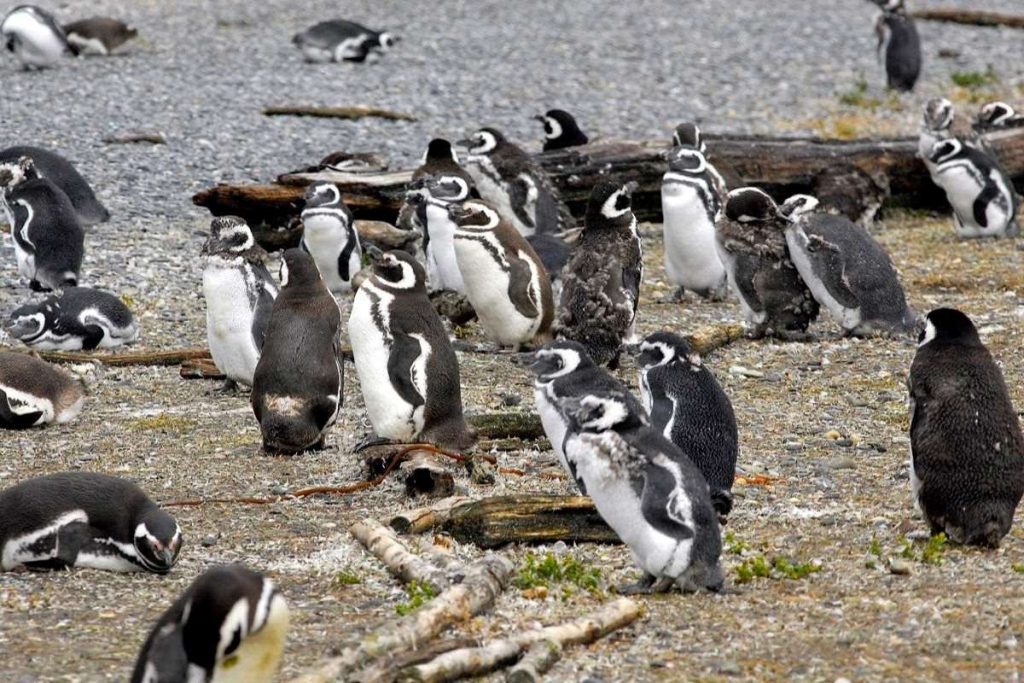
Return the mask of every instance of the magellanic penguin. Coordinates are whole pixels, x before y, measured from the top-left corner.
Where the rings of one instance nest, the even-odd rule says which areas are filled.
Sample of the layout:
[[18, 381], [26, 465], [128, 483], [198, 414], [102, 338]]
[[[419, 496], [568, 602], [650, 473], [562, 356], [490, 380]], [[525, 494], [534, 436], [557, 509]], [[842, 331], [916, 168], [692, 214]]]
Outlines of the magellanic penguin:
[[476, 434], [467, 426], [463, 413], [458, 361], [442, 323], [427, 297], [424, 269], [406, 252], [392, 251], [382, 255], [373, 268], [373, 273], [357, 291], [348, 325], [349, 337], [368, 416], [377, 437], [402, 442], [424, 441], [448, 448], [463, 449], [475, 444]]
[[736, 171], [729, 164], [724, 164], [720, 171], [718, 167], [720, 162], [714, 162], [710, 157], [701, 129], [693, 122], [684, 122], [677, 125], [673, 132], [672, 147], [667, 154], [670, 164], [680, 150], [696, 150], [704, 157], [708, 173], [710, 174], [719, 204], [724, 205], [729, 185], [742, 186], [742, 181]]
[[937, 142], [953, 137], [952, 128], [955, 117], [954, 107], [948, 99], [942, 98], [933, 98], [927, 102], [923, 111], [921, 128], [919, 134], [917, 154], [922, 160], [934, 180], [935, 166], [930, 157], [932, 150]]
[[8, 322], [8, 333], [32, 348], [42, 350], [61, 350], [70, 351], [117, 347], [138, 341], [139, 329], [130, 310], [121, 299], [105, 291], [82, 287], [64, 288], [62, 295], [49, 297], [43, 301], [24, 305], [14, 310], [11, 314]]
[[138, 36], [137, 30], [114, 18], [97, 16], [77, 21], [64, 25], [63, 29], [69, 44], [77, 55], [93, 55], [104, 56], [112, 54], [130, 40]]
[[738, 431], [734, 412], [730, 401], [713, 374], [700, 357], [681, 336], [665, 331], [649, 335], [632, 349], [638, 354], [640, 392], [652, 426], [675, 444], [699, 469], [708, 483], [712, 505], [721, 518], [728, 515], [733, 506], [732, 488], [738, 454]]
[[[0, 169], [6, 168], [11, 172], [14, 184], [37, 175], [51, 181], [67, 195], [74, 207], [83, 226], [89, 226], [108, 221], [111, 213], [97, 199], [91, 186], [69, 161], [57, 153], [42, 148], [31, 146], [15, 146], [0, 150]], [[32, 171], [22, 168], [20, 160], [24, 157], [32, 160]]]
[[305, 195], [305, 207], [302, 212], [303, 233], [300, 244], [301, 248], [312, 256], [329, 290], [336, 295], [351, 291], [353, 278], [362, 267], [362, 250], [358, 234], [355, 228], [353, 215], [342, 199], [340, 191], [334, 183], [318, 182], [310, 186]]
[[523, 236], [508, 222], [501, 217], [493, 206], [482, 200], [473, 200], [458, 204], [451, 204], [447, 210], [456, 227], [453, 237], [456, 260], [464, 282], [466, 293], [488, 338], [500, 346], [510, 346], [517, 350], [525, 344], [550, 342], [554, 308], [550, 282], [543, 263]]
[[545, 137], [543, 145], [544, 152], [585, 145], [589, 142], [589, 138], [579, 127], [575, 118], [569, 112], [559, 109], [550, 109], [543, 115], [533, 117], [543, 125]]
[[876, 21], [875, 29], [878, 39], [877, 48], [879, 59], [884, 60], [888, 87], [900, 91], [911, 91], [920, 75], [922, 64], [921, 44], [914, 20], [906, 12], [903, 0], [873, 0], [882, 10]]
[[911, 457], [910, 470], [913, 500], [934, 534], [942, 532], [956, 543], [996, 547], [1011, 528], [1014, 512], [1024, 492], [1024, 444], [1018, 418], [999, 367], [981, 341], [971, 319], [956, 309], [937, 309], [929, 312], [909, 374]]
[[438, 176], [421, 178], [411, 184], [405, 200], [423, 223], [423, 248], [425, 255], [428, 292], [451, 290], [462, 294], [466, 293], [465, 284], [455, 256], [454, 239], [456, 225], [448, 211], [449, 205], [468, 199], [471, 187], [460, 176]]
[[79, 415], [85, 400], [85, 391], [82, 385], [61, 369], [33, 356], [0, 350], [0, 429], [23, 429], [50, 423], [62, 424], [71, 421]]
[[622, 184], [603, 179], [593, 188], [588, 201], [583, 232], [575, 245], [564, 273], [560, 312], [559, 335], [582, 344], [597, 365], [617, 366], [622, 344], [633, 336], [643, 272], [642, 246], [635, 217], [631, 209], [631, 195], [637, 184], [633, 183]]
[[681, 147], [674, 151], [662, 180], [661, 195], [663, 213], [664, 263], [669, 281], [678, 287], [675, 297], [681, 298], [687, 289], [702, 297], [717, 301], [724, 300], [728, 290], [727, 274], [717, 251], [715, 225], [721, 210], [721, 206], [714, 178], [702, 153], [696, 149]]
[[1016, 217], [1020, 204], [1020, 199], [1011, 181], [1003, 171], [996, 160], [980, 149], [969, 145], [955, 138], [935, 142], [929, 158], [934, 167], [932, 175], [934, 182], [943, 189], [953, 210], [954, 228], [959, 238], [996, 237], [1011, 237], [1019, 235], [1020, 230]]
[[273, 683], [280, 664], [289, 626], [289, 611], [285, 600], [271, 580], [241, 565], [214, 566], [199, 576], [186, 590], [157, 620], [139, 653], [130, 681], [137, 683]]
[[985, 104], [980, 108], [972, 125], [975, 132], [979, 134], [996, 130], [1024, 127], [1024, 115], [1017, 113], [1011, 105], [1001, 101], [993, 101]]
[[264, 262], [266, 254], [256, 243], [250, 229], [243, 219], [233, 216], [220, 216], [212, 220], [210, 237], [201, 249], [205, 262], [203, 274], [203, 291], [207, 312], [207, 338], [214, 363], [227, 377], [225, 389], [233, 389], [237, 383], [251, 387], [269, 323], [274, 300], [278, 293], [278, 288]]
[[415, 229], [426, 236], [426, 203], [416, 201], [417, 196], [423, 195], [425, 184], [429, 180], [444, 177], [459, 178], [465, 183], [466, 197], [477, 196], [472, 177], [460, 164], [458, 155], [449, 140], [442, 138], [434, 138], [429, 143], [421, 159], [420, 165], [413, 171], [412, 180], [407, 192], [406, 199], [400, 210], [396, 225], [403, 229]]
[[571, 463], [566, 459], [564, 445], [569, 434], [570, 422], [564, 408], [568, 400], [578, 400], [588, 396], [616, 396], [625, 402], [630, 413], [646, 421], [645, 410], [621, 381], [594, 363], [582, 345], [572, 341], [557, 340], [526, 356], [529, 360], [531, 370], [535, 375], [535, 404], [545, 432], [563, 467], [585, 496], [586, 490], [584, 482], [577, 476], [575, 463]]
[[289, 249], [283, 254], [281, 270], [281, 290], [274, 302], [261, 354], [254, 375], [251, 402], [255, 416], [261, 427], [264, 449], [269, 453], [286, 455], [323, 448], [328, 429], [335, 423], [342, 401], [343, 369], [340, 348], [341, 319], [338, 305], [324, 283], [311, 256], [298, 249]]
[[64, 56], [72, 56], [73, 52], [62, 29], [50, 13], [34, 5], [19, 5], [10, 10], [0, 24], [0, 34], [7, 50], [13, 53], [21, 62], [25, 69], [41, 69], [51, 66]]
[[724, 574], [720, 565], [721, 535], [718, 519], [708, 492], [708, 485], [695, 465], [677, 447], [630, 409], [627, 402], [616, 396], [593, 395], [568, 401], [564, 407], [571, 425], [565, 444], [566, 457], [575, 467], [599, 513], [630, 550], [634, 560], [645, 573], [639, 582], [618, 589], [620, 593], [647, 593], [667, 591], [674, 585], [687, 592], [702, 590], [720, 591], [724, 582]]
[[302, 52], [306, 62], [374, 62], [398, 42], [398, 37], [388, 32], [378, 32], [355, 22], [343, 20], [330, 20], [321, 22], [295, 35], [292, 41]]
[[509, 141], [495, 128], [484, 128], [458, 143], [468, 147], [466, 166], [481, 197], [490, 202], [525, 236], [537, 233], [560, 233], [574, 227], [575, 223], [559, 193], [546, 174], [525, 151]]
[[907, 334], [918, 330], [918, 315], [907, 306], [905, 294], [888, 254], [863, 227], [842, 216], [816, 210], [818, 200], [808, 195], [793, 195], [779, 209], [789, 219], [783, 227], [790, 257], [798, 272], [818, 303], [826, 308], [847, 335], [866, 336], [877, 334]]
[[562, 283], [562, 277], [564, 269], [571, 255], [571, 249], [568, 243], [558, 235], [545, 233], [535, 233], [534, 235], [528, 236], [526, 240], [540, 259], [550, 279], [553, 300], [557, 306], [561, 299]]
[[786, 219], [770, 196], [757, 188], [745, 187], [731, 191], [727, 198], [724, 214], [717, 224], [717, 242], [720, 256], [729, 276], [729, 285], [739, 299], [748, 328], [748, 335], [754, 338], [772, 336], [787, 340], [807, 340], [807, 327], [819, 314], [819, 306], [791, 260], [783, 231]]
[[87, 472], [63, 472], [29, 479], [0, 492], [0, 570], [8, 571], [20, 566], [38, 570], [84, 567], [119, 572], [148, 572], [162, 574], [169, 572], [176, 562], [182, 543], [181, 530], [172, 516], [160, 508], [136, 485], [119, 477]]
[[18, 165], [23, 174], [20, 178], [14, 174], [11, 166], [0, 165], [0, 184], [12, 234], [19, 273], [29, 279], [30, 287], [35, 291], [46, 291], [77, 285], [84, 254], [84, 233], [73, 205], [65, 193], [49, 180], [35, 175], [32, 160], [22, 156]]

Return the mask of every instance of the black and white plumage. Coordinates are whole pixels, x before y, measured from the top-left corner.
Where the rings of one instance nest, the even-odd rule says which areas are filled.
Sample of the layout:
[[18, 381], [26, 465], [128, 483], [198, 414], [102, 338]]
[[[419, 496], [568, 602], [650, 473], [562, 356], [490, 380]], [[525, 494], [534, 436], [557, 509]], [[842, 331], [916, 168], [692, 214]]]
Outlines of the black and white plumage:
[[77, 21], [64, 25], [63, 29], [66, 35], [67, 40], [75, 53], [79, 55], [95, 55], [104, 56], [112, 54], [130, 40], [138, 36], [138, 31], [119, 20], [108, 17], [97, 16]]
[[934, 178], [935, 165], [930, 158], [932, 150], [937, 142], [951, 138], [955, 112], [952, 103], [946, 98], [933, 98], [927, 102], [923, 111], [921, 128], [919, 134], [917, 154], [922, 160]]
[[469, 148], [465, 164], [481, 197], [495, 205], [501, 215], [505, 217], [523, 234], [527, 236], [537, 233], [560, 233], [574, 226], [574, 221], [559, 193], [546, 174], [524, 150], [507, 140], [503, 134], [493, 128], [483, 128], [459, 143]]
[[748, 334], [755, 338], [773, 336], [784, 339], [804, 339], [809, 325], [818, 316], [819, 306], [791, 260], [783, 231], [786, 220], [771, 197], [757, 188], [747, 187], [731, 191], [727, 197], [724, 213], [717, 226], [717, 242], [720, 256], [729, 276], [729, 285], [740, 301], [744, 317], [748, 325]]
[[214, 566], [199, 576], [157, 620], [139, 653], [130, 681], [134, 683], [270, 683], [274, 680], [282, 657], [289, 624], [289, 613], [286, 601], [271, 580], [241, 565]]
[[321, 22], [295, 35], [292, 41], [302, 52], [306, 62], [355, 62], [374, 61], [393, 47], [398, 38], [387, 31], [375, 31], [355, 22], [344, 20], [330, 20]]
[[274, 300], [278, 293], [278, 287], [264, 262], [266, 254], [256, 243], [250, 229], [243, 219], [233, 216], [220, 216], [211, 221], [211, 235], [201, 251], [204, 258], [203, 291], [207, 312], [207, 339], [214, 362], [227, 378], [226, 388], [232, 388], [236, 382], [251, 387], [269, 323]]
[[49, 297], [43, 301], [24, 305], [14, 310], [9, 317], [8, 326], [9, 334], [31, 347], [41, 350], [62, 350], [69, 351], [113, 348], [138, 341], [139, 330], [131, 312], [121, 299], [105, 291], [82, 287], [64, 288], [62, 295]]
[[730, 184], [737, 186], [742, 185], [741, 179], [733, 168], [727, 164], [720, 169], [717, 162], [712, 162], [700, 127], [693, 122], [684, 122], [677, 125], [673, 132], [672, 147], [668, 152], [670, 166], [673, 159], [681, 150], [696, 150], [704, 157], [708, 172], [711, 176], [719, 204], [723, 205]]
[[541, 261], [550, 279], [553, 300], [557, 306], [561, 300], [562, 282], [563, 271], [571, 255], [571, 246], [558, 235], [543, 233], [536, 233], [525, 238]]
[[985, 104], [980, 108], [972, 125], [974, 131], [979, 134], [996, 130], [1024, 127], [1024, 114], [1019, 114], [1011, 105], [1001, 101], [993, 101]]
[[875, 29], [878, 40], [877, 48], [879, 59], [884, 60], [888, 87], [900, 91], [911, 91], [920, 75], [922, 64], [922, 54], [920, 40], [914, 20], [906, 13], [903, 0], [873, 0], [882, 10], [876, 21]]
[[719, 523], [708, 492], [708, 485], [697, 468], [686, 455], [630, 408], [628, 402], [616, 397], [586, 396], [580, 399], [567, 401], [564, 409], [570, 421], [570, 434], [565, 441], [566, 459], [572, 463], [601, 516], [629, 548], [634, 559], [645, 574], [638, 583], [618, 589], [621, 593], [666, 591], [676, 584], [683, 591], [721, 590], [725, 578], [720, 564], [721, 542]]
[[81, 383], [59, 368], [33, 356], [4, 351], [0, 351], [0, 429], [23, 429], [50, 423], [62, 424], [71, 421], [79, 415], [85, 400], [85, 391]]
[[455, 222], [449, 214], [449, 205], [467, 200], [470, 195], [470, 186], [461, 176], [444, 176], [422, 177], [411, 184], [405, 202], [417, 216], [423, 227], [423, 248], [425, 255], [428, 292], [450, 290], [462, 294], [466, 292], [464, 280], [456, 259], [454, 247]]
[[451, 142], [443, 138], [434, 138], [429, 143], [423, 154], [420, 164], [413, 172], [412, 179], [406, 199], [400, 210], [396, 225], [403, 229], [415, 229], [426, 236], [426, 203], [416, 201], [428, 180], [449, 177], [461, 179], [465, 183], [466, 197], [477, 196], [472, 176], [461, 166], [458, 155]]
[[580, 129], [576, 120], [569, 112], [559, 109], [551, 109], [544, 114], [533, 117], [543, 125], [545, 137], [543, 145], [543, 152], [562, 149], [588, 144], [589, 140], [588, 136]]
[[326, 286], [311, 256], [299, 249], [289, 249], [283, 253], [281, 269], [281, 289], [273, 305], [260, 357], [253, 378], [251, 404], [262, 433], [264, 450], [270, 453], [287, 455], [323, 448], [327, 432], [336, 420], [342, 402], [343, 362], [340, 351], [341, 317], [337, 303]]
[[[6, 148], [0, 151], [0, 176], [5, 168], [11, 173], [10, 184], [15, 185], [24, 180], [38, 176], [48, 179], [63, 191], [71, 201], [83, 226], [89, 226], [108, 221], [111, 214], [96, 197], [92, 188], [71, 162], [55, 152], [33, 146], [21, 145]], [[30, 159], [32, 164], [32, 169], [27, 169], [21, 161], [24, 157]]]
[[789, 255], [799, 274], [819, 304], [827, 309], [846, 334], [858, 336], [877, 334], [904, 334], [914, 332], [918, 329], [918, 316], [909, 307], [895, 269], [886, 251], [864, 228], [845, 217], [817, 210], [817, 199], [807, 195], [793, 195], [779, 209], [789, 219], [784, 229]]
[[121, 572], [145, 571], [160, 574], [168, 573], [176, 562], [182, 543], [181, 530], [172, 516], [157, 506], [138, 486], [124, 479], [103, 474], [83, 472], [65, 472], [28, 479], [0, 492], [0, 570], [8, 571], [20, 566], [38, 570], [84, 567]]
[[730, 401], [711, 371], [683, 338], [670, 332], [657, 332], [646, 337], [638, 346], [639, 387], [644, 406], [650, 416], [651, 426], [673, 442], [700, 470], [709, 487], [712, 505], [723, 519], [732, 510], [733, 500], [731, 492], [738, 454], [738, 431], [734, 412]]
[[362, 267], [362, 251], [352, 212], [343, 202], [340, 191], [334, 183], [319, 182], [310, 186], [305, 195], [305, 206], [301, 214], [303, 229], [300, 247], [312, 256], [329, 290], [336, 295], [346, 293], [352, 290], [352, 279]]
[[63, 30], [50, 13], [34, 5], [19, 5], [10, 10], [0, 24], [0, 35], [7, 50], [15, 54], [25, 69], [40, 69], [50, 67], [60, 59], [73, 54]]
[[349, 339], [368, 416], [377, 437], [402, 442], [424, 441], [456, 449], [467, 448], [477, 440], [463, 417], [459, 364], [443, 324], [427, 296], [424, 269], [406, 252], [392, 251], [382, 255], [356, 294], [348, 324]]
[[934, 165], [932, 176], [934, 182], [943, 189], [953, 209], [954, 228], [959, 238], [1000, 237], [1017, 236], [1020, 232], [1016, 217], [1021, 202], [1011, 181], [995, 159], [979, 148], [967, 144], [955, 138], [935, 142], [929, 157], [930, 163]]
[[643, 276], [643, 253], [636, 219], [631, 209], [631, 195], [636, 187], [635, 183], [622, 184], [604, 180], [594, 186], [588, 201], [583, 232], [573, 248], [570, 260], [565, 269], [560, 307], [560, 336], [583, 344], [596, 364], [617, 366], [623, 342], [633, 338], [639, 300], [639, 291]]
[[979, 337], [971, 319], [956, 309], [937, 309], [929, 312], [909, 374], [911, 458], [910, 469], [913, 499], [934, 534], [942, 532], [957, 543], [996, 547], [1011, 528], [1014, 512], [1024, 492], [1024, 438], [1001, 371]]

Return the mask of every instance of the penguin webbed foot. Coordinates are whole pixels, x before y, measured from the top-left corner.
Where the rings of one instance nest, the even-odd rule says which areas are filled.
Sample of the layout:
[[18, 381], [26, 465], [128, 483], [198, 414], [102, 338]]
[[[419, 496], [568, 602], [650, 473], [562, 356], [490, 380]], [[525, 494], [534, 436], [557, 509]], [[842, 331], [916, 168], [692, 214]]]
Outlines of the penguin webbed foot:
[[238, 383], [234, 380], [230, 379], [226, 379], [222, 385], [211, 391], [211, 393], [224, 395], [225, 394], [231, 394], [236, 393], [239, 389]]
[[373, 447], [381, 446], [394, 445], [397, 443], [393, 441], [375, 434], [369, 434], [354, 445], [352, 453], [358, 453]]
[[673, 579], [666, 577], [657, 577], [651, 574], [646, 573], [637, 581], [630, 584], [625, 584], [616, 588], [617, 593], [621, 595], [648, 595], [658, 593], [662, 593], [668, 591], [674, 583]]

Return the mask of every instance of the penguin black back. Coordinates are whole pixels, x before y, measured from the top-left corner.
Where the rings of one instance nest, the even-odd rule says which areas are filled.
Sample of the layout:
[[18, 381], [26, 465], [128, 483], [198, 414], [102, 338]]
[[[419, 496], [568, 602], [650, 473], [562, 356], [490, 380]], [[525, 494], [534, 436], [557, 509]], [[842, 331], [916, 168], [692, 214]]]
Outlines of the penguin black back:
[[920, 74], [922, 65], [922, 57], [920, 39], [913, 19], [907, 15], [903, 0], [872, 0], [883, 9], [876, 23], [876, 31], [878, 38], [878, 51], [885, 64], [888, 86], [899, 91], [912, 91]]
[[111, 214], [96, 197], [92, 188], [71, 162], [55, 152], [35, 146], [19, 145], [0, 150], [0, 165], [15, 163], [23, 156], [31, 159], [38, 175], [49, 179], [67, 195], [75, 209], [82, 224], [88, 226], [108, 221]]

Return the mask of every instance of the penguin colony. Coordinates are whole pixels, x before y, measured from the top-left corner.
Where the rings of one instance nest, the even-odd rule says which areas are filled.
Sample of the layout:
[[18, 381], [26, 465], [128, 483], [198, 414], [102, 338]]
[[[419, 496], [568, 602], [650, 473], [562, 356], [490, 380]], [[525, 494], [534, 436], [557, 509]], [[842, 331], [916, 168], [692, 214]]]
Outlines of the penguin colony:
[[[276, 281], [246, 221], [230, 215], [214, 218], [202, 252], [208, 347], [230, 390], [246, 385], [267, 453], [290, 455], [324, 447], [344, 400], [343, 327], [347, 332], [373, 439], [469, 450], [477, 440], [463, 413], [458, 356], [429, 296], [450, 290], [467, 298], [485, 335], [497, 347], [519, 350], [535, 377], [535, 408], [562, 467], [628, 547], [641, 575], [621, 593], [723, 590], [721, 526], [735, 505], [731, 491], [740, 459], [736, 413], [712, 371], [684, 338], [668, 330], [637, 338], [644, 247], [630, 201], [636, 184], [611, 178], [594, 186], [578, 227], [556, 188], [530, 155], [491, 126], [462, 140], [463, 156], [445, 139], [431, 139], [404, 199], [398, 226], [421, 234], [421, 256], [362, 245], [353, 214], [335, 184], [312, 183], [298, 217], [304, 227], [299, 249], [285, 251]], [[808, 329], [824, 308], [843, 335], [919, 337], [909, 377], [912, 498], [933, 535], [941, 532], [954, 542], [996, 548], [1009, 531], [1024, 488], [1024, 438], [1001, 371], [964, 312], [939, 307], [921, 319], [908, 304], [890, 257], [868, 231], [803, 194], [776, 199], [716, 168], [697, 125], [684, 121], [674, 132], [661, 187], [666, 272], [679, 300], [688, 292], [715, 301], [738, 298], [751, 337], [813, 341]], [[113, 293], [80, 285], [87, 227], [111, 218], [87, 183], [64, 157], [36, 146], [0, 149], [0, 188], [20, 274], [32, 290], [57, 292], [13, 309], [6, 324], [9, 335], [38, 350], [106, 349], [137, 341], [140, 332], [131, 312]], [[174, 569], [185, 538], [175, 519], [128, 480], [83, 471], [36, 476], [0, 491], [0, 570], [80, 568], [163, 574]], [[289, 617], [286, 601], [269, 579], [238, 564], [207, 569], [158, 619], [138, 655], [131, 681], [270, 681], [281, 662]], [[965, 135], [954, 134], [955, 113], [949, 100], [935, 99], [925, 106], [918, 155], [952, 207], [955, 233], [962, 238], [1018, 236], [1019, 194], [982, 135], [993, 130], [1024, 126], [1024, 118], [1005, 102], [984, 104]], [[82, 384], [54, 366], [29, 355], [0, 351], [0, 429], [23, 429], [75, 420], [87, 398]], [[30, 70], [53, 66], [63, 55], [112, 54], [138, 33], [115, 19], [96, 17], [61, 26], [40, 7], [18, 6], [0, 24], [5, 46]], [[348, 20], [320, 22], [292, 38], [307, 62], [373, 62], [395, 45], [397, 37]], [[902, 0], [878, 0], [878, 47], [890, 88], [911, 91], [921, 71], [921, 42]], [[544, 152], [586, 145], [589, 139], [569, 112], [556, 108], [536, 117], [544, 127]], [[374, 160], [332, 154], [313, 169], [375, 171]], [[635, 357], [636, 391], [612, 374], [625, 354]]]

